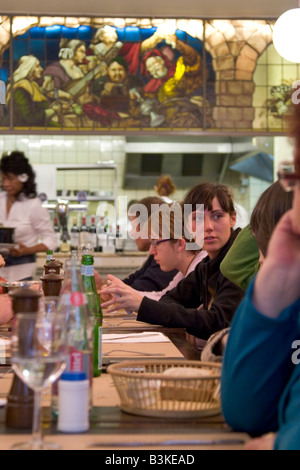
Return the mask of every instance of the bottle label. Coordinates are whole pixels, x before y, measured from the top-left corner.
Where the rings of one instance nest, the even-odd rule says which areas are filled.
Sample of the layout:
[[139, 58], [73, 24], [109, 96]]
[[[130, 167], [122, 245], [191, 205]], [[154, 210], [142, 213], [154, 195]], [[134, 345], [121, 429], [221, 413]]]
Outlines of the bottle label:
[[81, 274], [84, 276], [94, 276], [94, 266], [92, 265], [82, 265], [81, 268]]
[[85, 293], [79, 292], [72, 292], [71, 294], [69, 293], [62, 294], [60, 297], [60, 301], [59, 303], [64, 306], [72, 305], [76, 306], [80, 306], [84, 304], [87, 304], [87, 297]]
[[107, 245], [107, 236], [104, 232], [104, 234], [99, 234], [98, 237], [99, 246], [101, 246], [102, 247]]
[[85, 372], [86, 376], [92, 385], [92, 356], [91, 352], [89, 352], [82, 350], [78, 350], [74, 347], [69, 348], [69, 356], [67, 361], [67, 365], [65, 370], [68, 372]]
[[84, 231], [82, 232], [80, 232], [79, 236], [79, 240], [80, 244], [84, 244], [84, 245], [88, 243], [89, 242], [88, 237], [88, 232]]
[[89, 242], [94, 250], [97, 248], [97, 234], [95, 233], [90, 233], [89, 236]]
[[77, 248], [79, 244], [79, 234], [78, 232], [74, 232], [72, 233], [71, 231], [70, 238], [71, 246]]
[[123, 248], [123, 239], [119, 238], [116, 238], [115, 243], [116, 249], [118, 250], [122, 250]]
[[84, 304], [84, 299], [85, 295], [80, 292], [72, 292], [70, 296], [70, 301], [72, 305], [76, 306], [80, 306]]
[[70, 372], [82, 372], [83, 370], [83, 353], [80, 351], [75, 350], [71, 350], [70, 353]]

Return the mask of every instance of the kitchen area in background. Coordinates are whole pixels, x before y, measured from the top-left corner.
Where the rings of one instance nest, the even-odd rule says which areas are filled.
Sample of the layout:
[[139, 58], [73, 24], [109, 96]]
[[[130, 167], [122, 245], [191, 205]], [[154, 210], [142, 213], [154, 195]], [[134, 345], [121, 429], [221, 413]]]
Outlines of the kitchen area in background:
[[[46, 193], [48, 203], [61, 196], [68, 198], [71, 202], [78, 201], [78, 192], [85, 191], [87, 196], [88, 211], [84, 215], [96, 214], [98, 203], [105, 197], [114, 197], [115, 177], [117, 182], [117, 196], [127, 196], [128, 201], [154, 195], [154, 185], [160, 174], [171, 174], [177, 187], [174, 199], [180, 201], [191, 185], [205, 180], [218, 181], [231, 186], [237, 202], [243, 205], [248, 211], [252, 210], [259, 195], [273, 181], [263, 179], [253, 175], [253, 170], [259, 175], [260, 162], [253, 159], [251, 153], [256, 154], [262, 151], [262, 145], [265, 145], [265, 152], [274, 157], [274, 169], [280, 160], [290, 158], [292, 147], [286, 137], [229, 138], [231, 137], [205, 138], [200, 137], [194, 138], [178, 137], [162, 138], [158, 136], [151, 138], [133, 138], [124, 136], [68, 135], [1, 135], [0, 144], [0, 154], [17, 150], [24, 152], [38, 173], [38, 193]], [[150, 155], [155, 154], [168, 156], [168, 161], [163, 161], [162, 173], [155, 171], [139, 175], [132, 184], [132, 178], [137, 176], [137, 169], [134, 175], [127, 170], [128, 160], [139, 154]], [[183, 175], [173, 162], [179, 155], [189, 154], [195, 165], [200, 154], [210, 154], [207, 170], [194, 171], [185, 184]], [[230, 169], [230, 165], [239, 158], [240, 153], [246, 156], [245, 161], [249, 159], [251, 175]], [[116, 164], [117, 172], [102, 170], [89, 169], [89, 165], [97, 168], [98, 162], [105, 165], [109, 162]], [[224, 168], [224, 161], [228, 154], [230, 160]], [[129, 188], [124, 185], [127, 180]], [[237, 152], [233, 146], [239, 147]], [[177, 152], [173, 151], [176, 146]]]
[[[181, 201], [185, 193], [194, 185], [204, 181], [220, 182], [229, 185], [233, 192], [236, 202], [245, 208], [249, 215], [261, 194], [276, 178], [276, 169], [279, 161], [290, 158], [293, 149], [287, 137], [174, 137], [145, 137], [78, 135], [19, 135], [3, 135], [0, 141], [0, 154], [16, 150], [23, 151], [33, 166], [37, 176], [38, 194], [49, 211], [54, 226], [58, 226], [60, 242], [60, 250], [54, 256], [64, 258], [71, 248], [72, 229], [75, 224], [79, 232], [84, 224], [88, 233], [92, 225], [103, 224], [103, 218], [108, 215], [109, 221], [108, 231], [114, 232], [118, 224], [120, 226], [121, 248], [115, 250], [115, 236], [111, 238], [104, 249], [99, 248], [99, 239], [95, 254], [95, 265], [100, 272], [123, 276], [138, 268], [146, 258], [146, 253], [136, 251], [135, 241], [131, 239], [127, 232], [126, 207], [129, 202], [155, 195], [154, 186], [160, 174], [170, 174], [176, 185], [176, 191], [172, 196], [174, 200]], [[57, 211], [60, 200], [68, 204], [67, 229], [70, 236], [66, 248], [62, 241], [63, 227]], [[38, 270], [37, 277], [41, 274], [45, 260], [45, 254], [39, 254], [38, 259]], [[121, 200], [123, 207], [118, 207]]]

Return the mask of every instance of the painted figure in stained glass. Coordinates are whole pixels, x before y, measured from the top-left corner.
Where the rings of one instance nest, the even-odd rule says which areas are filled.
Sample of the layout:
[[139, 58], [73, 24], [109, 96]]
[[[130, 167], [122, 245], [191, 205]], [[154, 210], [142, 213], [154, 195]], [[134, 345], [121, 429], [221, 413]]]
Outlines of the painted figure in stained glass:
[[[200, 55], [193, 47], [180, 40], [174, 34], [165, 38], [166, 42], [172, 45], [180, 54], [176, 62], [175, 73], [159, 86], [156, 94], [159, 105], [155, 111], [159, 114], [164, 114], [166, 125], [172, 127], [202, 127], [202, 112], [203, 102], [202, 97], [203, 89], [202, 91], [203, 80], [202, 63]], [[148, 62], [155, 59], [153, 56], [147, 58], [145, 63], [149, 72], [153, 66], [153, 62]]]
[[90, 118], [100, 122], [104, 125], [112, 124], [117, 125], [121, 119], [130, 119], [131, 109], [136, 98], [136, 94], [142, 90], [143, 86], [142, 80], [138, 77], [128, 73], [128, 65], [123, 57], [117, 57], [110, 61], [107, 71], [107, 75], [93, 81], [90, 88], [92, 94], [94, 98], [92, 103], [83, 105], [83, 110]]
[[83, 105], [92, 101], [92, 98], [88, 88], [92, 78], [98, 74], [102, 75], [107, 73], [107, 68], [105, 64], [98, 64], [93, 60], [86, 60], [86, 46], [83, 41], [75, 39], [69, 40], [64, 39], [60, 40], [59, 60], [47, 66], [44, 72], [44, 80], [51, 78], [54, 85], [53, 91], [48, 90], [49, 98], [53, 93], [63, 103], [69, 103], [69, 109], [63, 109], [60, 115], [60, 124], [66, 126], [75, 126], [77, 122], [77, 116], [83, 114], [82, 107]]
[[117, 33], [115, 28], [109, 25], [105, 25], [99, 28], [98, 28], [87, 50], [87, 58], [95, 56], [99, 62], [105, 61], [108, 65], [111, 60], [119, 55], [119, 52], [123, 45], [123, 42], [119, 41]]
[[55, 89], [60, 97], [64, 99], [70, 100], [84, 92], [87, 81], [84, 80], [87, 73], [94, 65], [85, 60], [86, 56], [86, 46], [84, 42], [76, 39], [69, 40], [63, 39], [60, 41], [59, 60], [51, 64], [46, 67], [43, 75], [46, 77], [50, 76], [53, 80]]
[[[39, 83], [42, 77], [43, 70], [38, 59], [31, 55], [20, 57], [17, 69], [13, 72], [13, 87], [14, 97], [13, 108], [14, 126], [57, 126], [57, 114], [60, 109], [60, 105], [56, 102], [51, 103], [45, 94]], [[7, 88], [6, 105], [8, 109], [11, 98], [11, 85], [9, 84]], [[7, 113], [2, 122], [3, 125], [10, 125]]]
[[[203, 96], [203, 64], [201, 54], [201, 42], [182, 31], [168, 28], [164, 24], [144, 30], [135, 27], [118, 28], [108, 25], [93, 30], [89, 27], [90, 35], [83, 36], [76, 33], [80, 28], [71, 28], [66, 33], [67, 37], [62, 37], [65, 33], [63, 28], [56, 27], [55, 34], [59, 31], [56, 41], [57, 60], [51, 44], [51, 54], [47, 33], [43, 39], [48, 53], [40, 54], [44, 69], [35, 81], [40, 93], [40, 103], [47, 112], [42, 120], [30, 121], [13, 120], [13, 124], [27, 127], [57, 125], [66, 128], [91, 127], [136, 128], [158, 127], [167, 128], [202, 127], [204, 108], [206, 115], [206, 124], [210, 125], [212, 100], [206, 101]], [[28, 45], [30, 51], [30, 41], [24, 38]]]

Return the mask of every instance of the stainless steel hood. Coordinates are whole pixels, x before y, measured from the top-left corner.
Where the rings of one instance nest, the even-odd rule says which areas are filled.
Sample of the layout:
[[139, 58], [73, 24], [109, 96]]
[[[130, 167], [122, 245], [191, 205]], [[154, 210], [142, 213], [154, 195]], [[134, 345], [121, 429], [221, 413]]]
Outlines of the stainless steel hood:
[[128, 137], [125, 148], [126, 158], [124, 177], [124, 188], [152, 189], [156, 182], [159, 175], [164, 174], [170, 174], [178, 188], [188, 188], [202, 181], [222, 181], [228, 169], [271, 182], [273, 181], [273, 141], [268, 138], [251, 138], [243, 137], [239, 138], [229, 137], [163, 137], [150, 139], [146, 137]]

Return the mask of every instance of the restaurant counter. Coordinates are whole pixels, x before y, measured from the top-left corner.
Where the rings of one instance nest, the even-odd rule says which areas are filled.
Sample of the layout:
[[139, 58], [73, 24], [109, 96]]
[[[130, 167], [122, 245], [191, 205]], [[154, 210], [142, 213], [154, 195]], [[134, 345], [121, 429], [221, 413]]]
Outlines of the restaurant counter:
[[[144, 252], [129, 252], [125, 251], [121, 253], [101, 253], [93, 252], [94, 260], [94, 265], [98, 272], [103, 276], [110, 274], [114, 275], [120, 278], [124, 278], [129, 274], [139, 269], [146, 260], [149, 254]], [[36, 276], [37, 280], [43, 273], [46, 257], [45, 253], [37, 253], [37, 266]], [[70, 258], [71, 254], [67, 253], [55, 252], [53, 256], [64, 264], [66, 259]]]

